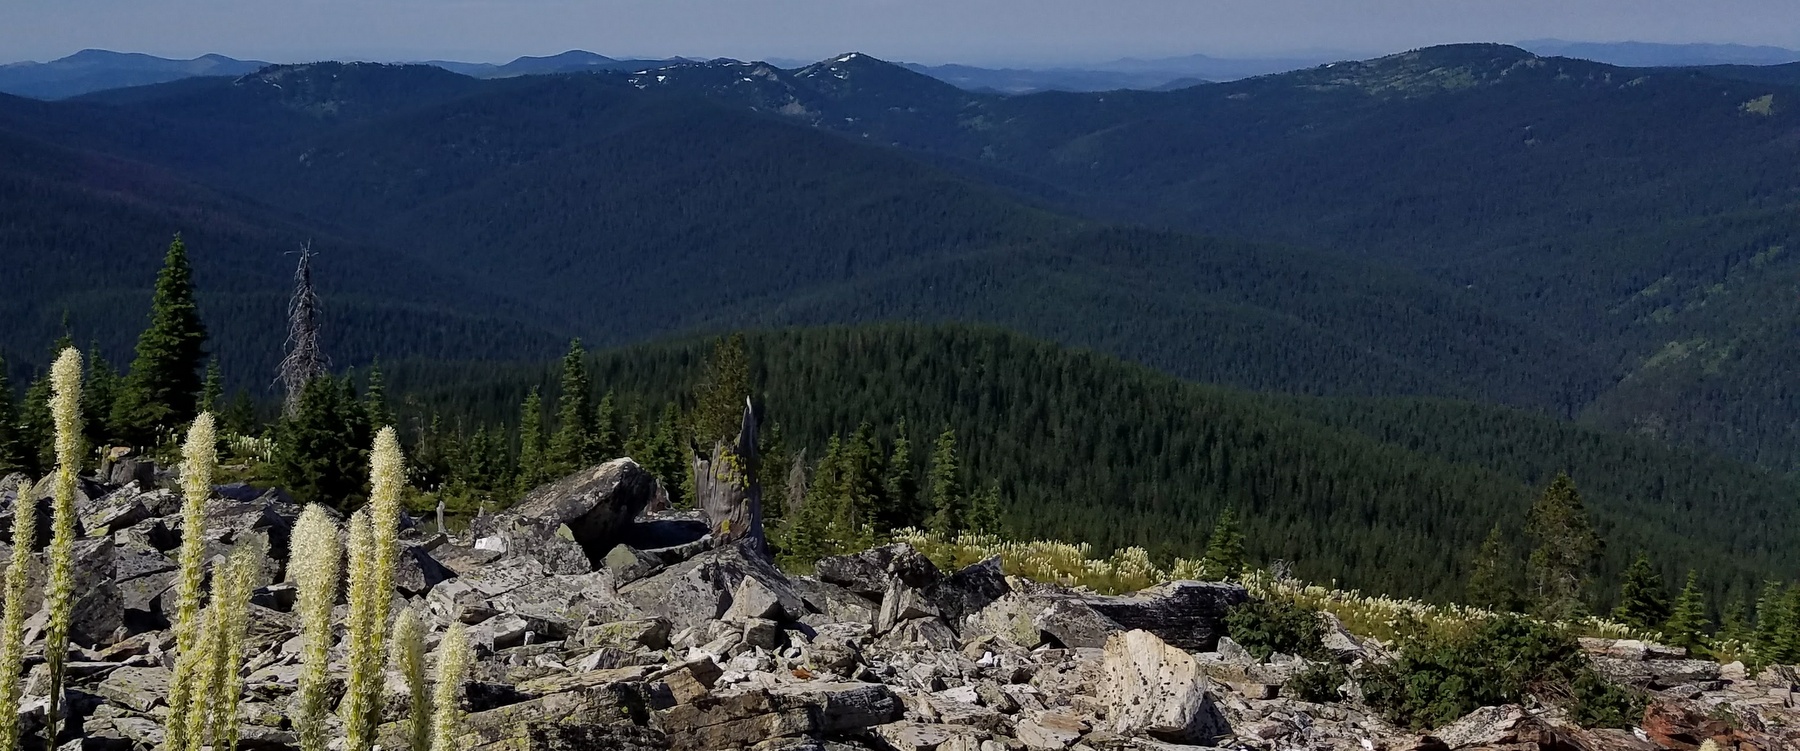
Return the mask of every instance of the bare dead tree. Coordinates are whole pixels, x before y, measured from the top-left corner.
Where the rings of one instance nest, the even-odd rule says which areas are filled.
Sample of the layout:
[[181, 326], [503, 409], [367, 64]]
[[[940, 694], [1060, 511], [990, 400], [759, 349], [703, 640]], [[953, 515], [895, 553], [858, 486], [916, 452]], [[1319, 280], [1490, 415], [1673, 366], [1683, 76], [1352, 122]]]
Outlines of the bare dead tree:
[[806, 451], [804, 446], [795, 457], [787, 476], [786, 483], [786, 496], [784, 500], [783, 513], [791, 519], [797, 518], [804, 505], [807, 491], [808, 477], [805, 463], [806, 459]]
[[297, 410], [302, 392], [307, 382], [325, 373], [330, 365], [320, 347], [320, 304], [312, 282], [310, 263], [313, 254], [309, 243], [301, 248], [295, 275], [295, 284], [288, 310], [289, 329], [286, 345], [287, 352], [279, 366], [278, 381], [285, 390], [285, 410], [290, 416]]

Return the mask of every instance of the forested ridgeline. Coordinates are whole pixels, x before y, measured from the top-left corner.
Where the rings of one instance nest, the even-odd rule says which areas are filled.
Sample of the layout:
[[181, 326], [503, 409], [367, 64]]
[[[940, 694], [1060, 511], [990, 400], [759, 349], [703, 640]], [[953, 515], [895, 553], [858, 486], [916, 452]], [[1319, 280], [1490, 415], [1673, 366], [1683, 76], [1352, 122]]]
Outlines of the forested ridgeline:
[[[1591, 430], [1527, 413], [1451, 402], [1400, 400], [1364, 402], [1275, 398], [1184, 382], [1114, 359], [994, 330], [961, 327], [873, 326], [755, 333], [745, 340], [758, 408], [779, 433], [773, 456], [793, 457], [803, 450], [816, 463], [833, 436], [848, 440], [860, 425], [875, 457], [889, 457], [894, 439], [905, 437], [922, 474], [927, 448], [944, 428], [954, 429], [969, 487], [997, 486], [1008, 535], [1092, 542], [1100, 550], [1136, 544], [1165, 559], [1200, 552], [1223, 508], [1238, 510], [1252, 560], [1289, 560], [1301, 575], [1381, 592], [1459, 598], [1476, 549], [1496, 525], [1522, 540], [1526, 508], [1559, 470], [1567, 470], [1581, 487], [1606, 547], [1598, 569], [1610, 581], [1643, 549], [1672, 577], [1688, 568], [1700, 569], [1714, 594], [1746, 598], [1764, 577], [1790, 578], [1794, 482], [1737, 462]], [[602, 352], [590, 358], [591, 403], [606, 403], [620, 446], [634, 433], [681, 435], [679, 415], [693, 408], [690, 385], [701, 381], [712, 342], [693, 340]], [[406, 394], [402, 412], [439, 414], [442, 430], [493, 431], [518, 422], [519, 405], [535, 387], [544, 406], [556, 400], [556, 372], [544, 366], [396, 363], [386, 368], [388, 393]], [[1523, 547], [1504, 554], [1519, 563]]]

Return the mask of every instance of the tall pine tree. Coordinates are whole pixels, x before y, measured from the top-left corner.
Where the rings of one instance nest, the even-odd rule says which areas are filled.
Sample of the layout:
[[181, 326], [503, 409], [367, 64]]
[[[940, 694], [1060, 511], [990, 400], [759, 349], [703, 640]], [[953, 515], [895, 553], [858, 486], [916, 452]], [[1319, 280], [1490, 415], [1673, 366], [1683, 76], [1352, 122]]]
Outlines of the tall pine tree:
[[1621, 586], [1619, 603], [1613, 612], [1614, 619], [1639, 629], [1652, 630], [1660, 627], [1673, 615], [1662, 577], [1653, 569], [1647, 553], [1640, 553], [1625, 573]]
[[970, 494], [966, 525], [967, 531], [978, 534], [1001, 535], [1000, 491], [997, 484], [990, 483], [982, 489]]
[[1528, 559], [1538, 614], [1555, 619], [1570, 619], [1585, 612], [1584, 593], [1590, 569], [1602, 550], [1602, 542], [1593, 528], [1575, 485], [1566, 473], [1559, 473], [1532, 507], [1527, 517], [1527, 532], [1539, 543]]
[[1506, 544], [1501, 526], [1496, 523], [1478, 550], [1472, 564], [1466, 590], [1468, 604], [1476, 607], [1498, 611], [1509, 611], [1517, 608], [1519, 599], [1514, 576], [1516, 560]]
[[364, 402], [368, 422], [375, 429], [394, 426], [396, 418], [387, 401], [385, 390], [385, 379], [378, 363], [374, 363], [371, 367], [366, 383]]
[[1782, 583], [1771, 580], [1765, 583], [1763, 590], [1756, 603], [1754, 630], [1752, 636], [1752, 645], [1760, 660], [1771, 660], [1780, 650], [1781, 633], [1786, 617]]
[[25, 472], [32, 468], [27, 464], [26, 445], [23, 435], [20, 412], [8, 376], [5, 360], [0, 357], [0, 476], [15, 472]]
[[620, 437], [615, 394], [610, 390], [605, 393], [597, 406], [593, 422], [592, 458], [597, 461], [606, 461], [622, 456], [623, 447]]
[[1671, 615], [1663, 629], [1663, 636], [1671, 644], [1693, 650], [1698, 650], [1703, 647], [1706, 628], [1709, 624], [1706, 617], [1703, 595], [1700, 591], [1697, 572], [1690, 570], [1684, 587], [1677, 597]]
[[153, 295], [149, 327], [139, 336], [135, 356], [113, 408], [113, 426], [123, 439], [141, 447], [155, 442], [158, 428], [173, 428], [192, 420], [200, 385], [200, 370], [205, 353], [206, 330], [200, 318], [193, 287], [192, 271], [182, 239], [177, 234], [168, 249]]
[[696, 392], [696, 404], [692, 420], [693, 438], [709, 454], [715, 441], [733, 439], [740, 429], [745, 400], [752, 395], [749, 360], [743, 333], [734, 333], [718, 340], [707, 364], [704, 377]]
[[218, 413], [224, 408], [222, 371], [217, 356], [207, 359], [204, 376], [197, 406], [198, 411]]
[[574, 339], [563, 359], [558, 401], [558, 424], [549, 446], [549, 462], [553, 476], [559, 477], [585, 467], [592, 458], [595, 439], [592, 424], [593, 418], [590, 385], [585, 362], [585, 352], [579, 339]]
[[953, 536], [964, 530], [965, 500], [958, 461], [956, 435], [952, 428], [946, 427], [936, 440], [929, 472], [930, 500], [933, 511], [927, 523], [928, 530], [942, 535]]
[[929, 514], [919, 503], [918, 483], [912, 456], [906, 420], [902, 418], [896, 426], [892, 449], [886, 465], [886, 475], [883, 479], [883, 487], [886, 503], [882, 510], [883, 523], [889, 529], [924, 526]]
[[1202, 563], [1203, 572], [1209, 577], [1221, 579], [1234, 579], [1241, 575], [1245, 566], [1244, 537], [1233, 508], [1227, 506], [1217, 517]]
[[302, 391], [301, 398], [294, 413], [283, 418], [277, 427], [274, 461], [277, 476], [285, 487], [302, 500], [327, 504], [347, 513], [360, 506], [367, 498], [368, 454], [374, 435], [365, 405], [358, 397], [349, 379], [324, 375], [309, 380]]
[[542, 401], [537, 388], [532, 388], [521, 407], [517, 469], [516, 490], [521, 493], [528, 492], [549, 479], [550, 471], [546, 455], [545, 439], [542, 425], [543, 419]]

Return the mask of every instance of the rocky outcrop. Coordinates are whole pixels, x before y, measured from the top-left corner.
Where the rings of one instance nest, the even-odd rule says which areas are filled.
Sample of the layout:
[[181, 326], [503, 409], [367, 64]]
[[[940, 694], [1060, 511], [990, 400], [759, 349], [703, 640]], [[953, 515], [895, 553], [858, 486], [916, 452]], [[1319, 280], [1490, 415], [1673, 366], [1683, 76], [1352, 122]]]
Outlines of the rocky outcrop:
[[[633, 463], [615, 462], [534, 491], [532, 505], [485, 519], [479, 537], [428, 537], [408, 527], [392, 597], [424, 614], [433, 642], [452, 621], [468, 624], [479, 655], [466, 688], [469, 717], [460, 748], [481, 750], [1030, 751], [1175, 751], [1204, 747], [1243, 749], [1453, 749], [1628, 751], [1693, 749], [1706, 740], [1735, 749], [1791, 749], [1799, 738], [1792, 674], [1772, 672], [1757, 678], [1642, 643], [1589, 643], [1594, 660], [1656, 698], [1640, 732], [1573, 728], [1562, 715], [1514, 707], [1484, 708], [1428, 737], [1398, 729], [1355, 701], [1315, 704], [1288, 697], [1284, 684], [1313, 663], [1284, 655], [1260, 662], [1222, 634], [1224, 616], [1246, 593], [1231, 583], [1178, 582], [1118, 598], [1009, 579], [991, 559], [948, 573], [905, 544], [820, 560], [813, 577], [792, 577], [773, 566], [749, 540], [723, 544], [692, 511], [617, 519], [639, 504]], [[173, 496], [135, 481], [125, 488], [90, 482], [84, 492], [93, 536], [78, 545], [82, 597], [70, 667], [71, 736], [84, 747], [149, 751], [159, 746], [173, 644], [165, 613], [181, 531]], [[251, 597], [242, 748], [282, 751], [298, 748], [286, 714], [300, 674], [293, 582], [284, 582], [285, 534], [300, 509], [277, 492], [225, 487], [209, 512], [208, 548], [216, 554], [242, 543], [268, 544], [271, 579]], [[23, 718], [27, 730], [42, 722], [41, 613], [32, 621]], [[1338, 624], [1328, 629], [1327, 648], [1344, 664], [1384, 659], [1381, 644], [1356, 638]], [[381, 743], [400, 748], [405, 702], [392, 675]]]

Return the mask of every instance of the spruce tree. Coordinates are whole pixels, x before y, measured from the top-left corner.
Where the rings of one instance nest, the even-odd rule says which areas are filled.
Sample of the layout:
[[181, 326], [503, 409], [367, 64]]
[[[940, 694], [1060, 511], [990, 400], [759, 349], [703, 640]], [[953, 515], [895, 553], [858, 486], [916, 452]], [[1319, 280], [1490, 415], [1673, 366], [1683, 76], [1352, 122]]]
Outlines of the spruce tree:
[[199, 411], [218, 413], [224, 409], [222, 372], [217, 356], [207, 359], [201, 390], [197, 407]]
[[918, 483], [911, 451], [906, 419], [902, 418], [896, 425], [892, 450], [886, 464], [886, 474], [883, 480], [883, 488], [886, 501], [882, 511], [883, 522], [888, 529], [924, 526], [929, 515], [919, 504]]
[[592, 459], [596, 461], [607, 461], [622, 456], [623, 448], [620, 437], [615, 394], [609, 390], [604, 394], [597, 407], [593, 421]]
[[1559, 473], [1530, 510], [1527, 520], [1527, 533], [1539, 543], [1528, 560], [1538, 614], [1551, 619], [1569, 619], [1586, 612], [1583, 597], [1589, 570], [1600, 554], [1602, 543], [1589, 521], [1579, 493], [1567, 473]]
[[715, 441], [734, 438], [739, 432], [745, 400], [751, 396], [750, 369], [744, 337], [740, 332], [717, 340], [702, 381], [696, 392], [696, 403], [692, 423], [694, 439], [709, 453]]
[[1756, 604], [1754, 630], [1752, 636], [1752, 646], [1762, 660], [1766, 661], [1772, 658], [1779, 650], [1780, 633], [1785, 618], [1783, 592], [1783, 585], [1777, 581], [1771, 580], [1766, 582]]
[[1776, 611], [1775, 635], [1772, 655], [1775, 660], [1782, 664], [1800, 664], [1800, 584], [1789, 585], [1784, 594], [1780, 606]]
[[90, 344], [87, 360], [88, 366], [84, 374], [83, 400], [82, 407], [86, 435], [90, 446], [108, 446], [118, 434], [111, 424], [112, 411], [121, 391], [122, 383], [119, 374], [101, 354], [97, 344]]
[[389, 406], [385, 393], [385, 380], [378, 363], [372, 365], [367, 379], [363, 401], [368, 423], [373, 429], [378, 430], [382, 427], [392, 427], [397, 419]]
[[663, 482], [672, 505], [685, 508], [691, 499], [691, 483], [692, 471], [688, 452], [683, 445], [681, 430], [681, 417], [678, 407], [672, 402], [666, 404], [646, 444], [645, 455], [640, 464]]
[[1640, 553], [1625, 573], [1621, 587], [1619, 603], [1613, 612], [1613, 619], [1635, 628], [1647, 630], [1655, 629], [1670, 619], [1673, 614], [1662, 578], [1652, 567], [1647, 553]]
[[585, 354], [579, 339], [574, 339], [563, 360], [558, 402], [558, 424], [549, 446], [549, 463], [553, 476], [559, 477], [585, 467], [593, 454], [594, 434], [591, 421], [595, 418], [592, 412], [589, 378], [586, 371]]
[[1690, 650], [1697, 650], [1702, 647], [1706, 628], [1709, 624], [1705, 614], [1704, 599], [1699, 587], [1697, 572], [1690, 570], [1684, 587], [1677, 597], [1670, 617], [1663, 629], [1664, 638], [1673, 645], [1684, 647]]
[[1514, 585], [1513, 573], [1516, 560], [1506, 545], [1501, 525], [1495, 524], [1473, 559], [1466, 590], [1469, 605], [1476, 607], [1498, 611], [1507, 611], [1515, 609], [1518, 603], [1518, 594]]
[[1718, 635], [1720, 639], [1733, 641], [1743, 644], [1749, 644], [1752, 638], [1746, 615], [1747, 610], [1745, 602], [1740, 598], [1727, 605], [1722, 614]]
[[15, 472], [27, 472], [31, 469], [26, 456], [27, 445], [24, 438], [20, 412], [11, 385], [4, 359], [0, 357], [0, 477]]
[[52, 390], [48, 373], [44, 372], [30, 384], [26, 391], [19, 418], [20, 432], [19, 438], [21, 451], [29, 468], [28, 474], [36, 476], [45, 474], [55, 465], [54, 444], [54, 424], [49, 405]]
[[183, 241], [177, 234], [168, 250], [153, 293], [150, 326], [138, 337], [136, 355], [113, 407], [113, 426], [124, 439], [141, 446], [154, 442], [158, 427], [174, 427], [190, 421], [196, 413], [196, 399], [201, 386], [200, 373], [207, 334], [195, 300], [191, 270]]
[[1233, 508], [1227, 506], [1217, 517], [1202, 563], [1203, 570], [1207, 576], [1222, 579], [1232, 579], [1241, 575], [1245, 566], [1244, 538]]
[[278, 423], [274, 461], [277, 476], [285, 487], [302, 500], [330, 505], [345, 512], [355, 509], [367, 498], [368, 451], [373, 435], [365, 405], [359, 400], [349, 379], [326, 375], [311, 379], [303, 389], [297, 409]]
[[877, 528], [881, 503], [883, 470], [881, 464], [881, 453], [876, 445], [871, 424], [864, 420], [844, 444], [843, 451], [841, 526], [847, 530], [859, 530], [867, 526], [878, 532], [887, 532], [885, 527]]
[[548, 480], [551, 474], [547, 462], [543, 422], [542, 400], [537, 389], [533, 387], [521, 406], [516, 488], [519, 493], [528, 492]]
[[999, 535], [1001, 531], [1000, 495], [998, 485], [991, 483], [984, 488], [970, 495], [969, 510], [966, 528], [971, 532], [979, 534]]
[[929, 472], [930, 500], [933, 511], [927, 523], [928, 530], [941, 535], [954, 536], [964, 529], [965, 503], [957, 457], [956, 436], [952, 428], [946, 427], [936, 440]]

